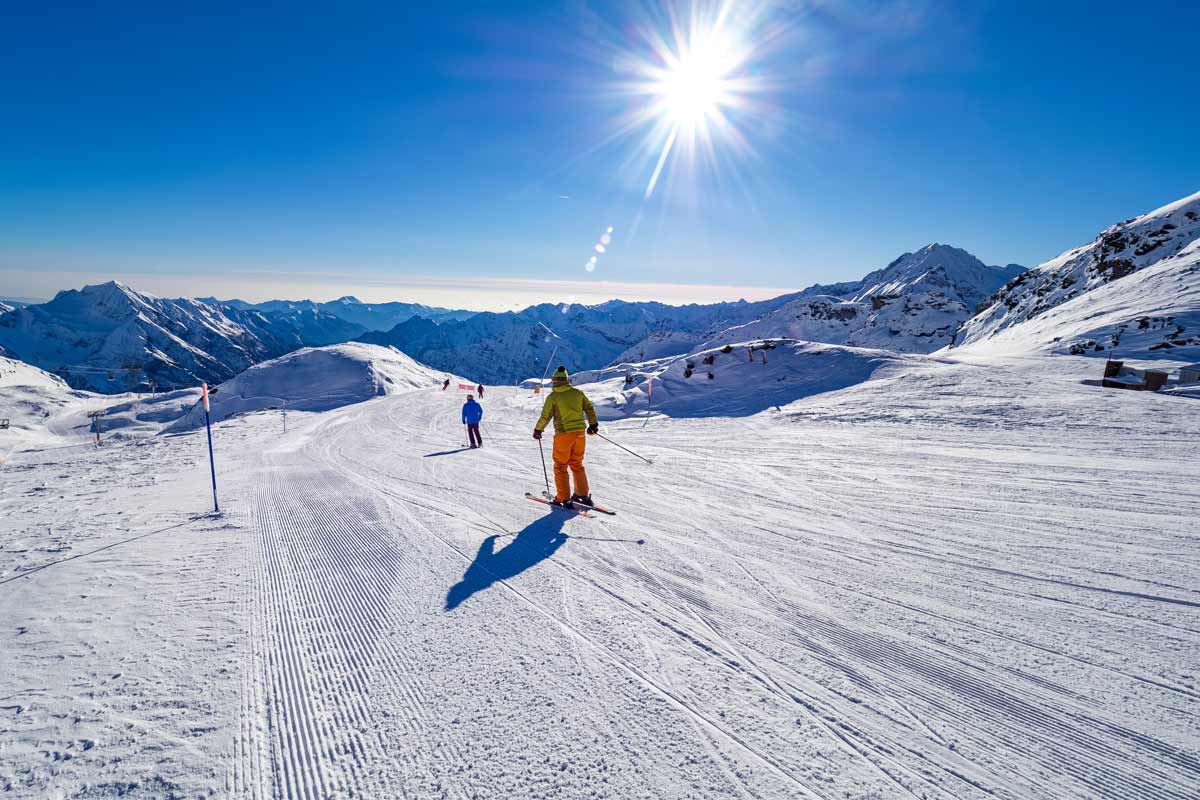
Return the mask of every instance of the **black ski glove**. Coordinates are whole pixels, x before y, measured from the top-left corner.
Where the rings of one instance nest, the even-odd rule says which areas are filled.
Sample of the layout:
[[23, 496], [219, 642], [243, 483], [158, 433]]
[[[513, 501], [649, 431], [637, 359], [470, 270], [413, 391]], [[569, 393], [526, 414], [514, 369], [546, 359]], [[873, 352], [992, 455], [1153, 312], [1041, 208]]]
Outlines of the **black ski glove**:
[[539, 440], [542, 438], [542, 430], [535, 428], [533, 432], [533, 438]]
[[586, 432], [590, 435], [595, 435], [598, 433], [599, 427], [598, 423], [594, 423], [589, 425]]

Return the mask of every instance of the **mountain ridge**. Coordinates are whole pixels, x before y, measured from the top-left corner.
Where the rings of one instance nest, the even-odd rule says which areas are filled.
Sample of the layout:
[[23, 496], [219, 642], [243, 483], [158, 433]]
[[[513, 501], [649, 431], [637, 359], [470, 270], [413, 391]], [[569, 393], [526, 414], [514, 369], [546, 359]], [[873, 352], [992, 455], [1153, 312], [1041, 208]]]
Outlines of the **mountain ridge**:
[[970, 320], [951, 352], [1014, 353], [1041, 352], [1164, 361], [1167, 367], [1200, 360], [1200, 192], [1103, 230], [1092, 242], [1072, 249], [1006, 284], [983, 304], [979, 314]]
[[292, 319], [185, 298], [167, 299], [139, 292], [116, 280], [59, 292], [47, 303], [21, 307], [0, 315], [0, 352], [62, 377], [73, 387], [109, 393], [132, 390], [165, 389], [225, 380], [255, 363], [312, 344], [327, 344], [353, 337], [364, 329], [326, 314], [301, 315]]

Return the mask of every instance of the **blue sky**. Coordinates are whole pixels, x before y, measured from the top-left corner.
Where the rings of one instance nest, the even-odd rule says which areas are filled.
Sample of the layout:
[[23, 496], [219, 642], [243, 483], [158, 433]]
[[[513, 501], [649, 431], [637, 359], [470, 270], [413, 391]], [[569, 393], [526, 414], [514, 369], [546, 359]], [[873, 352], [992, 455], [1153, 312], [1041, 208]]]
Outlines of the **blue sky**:
[[[0, 295], [35, 296], [113, 276], [159, 294], [396, 298], [493, 308], [571, 297], [587, 302], [611, 295], [684, 300], [747, 296], [859, 276], [933, 240], [962, 246], [990, 263], [1037, 263], [1089, 239], [1105, 226], [1200, 189], [1200, 113], [1192, 37], [1200, 22], [1196, 4], [964, 2], [835, 0], [755, 4], [762, 45], [740, 69], [757, 82], [753, 109], [730, 114], [745, 142], [715, 142], [713, 164], [691, 164], [676, 150], [650, 198], [644, 194], [657, 152], [641, 134], [613, 135], [646, 101], [623, 90], [623, 63], [651, 57], [644, 36], [670, 18], [658, 3], [508, 1], [428, 4], [27, 4], [7, 9], [0, 44]], [[613, 242], [590, 273], [583, 267], [609, 225]], [[685, 19], [692, 6], [674, 2], [675, 16]]]

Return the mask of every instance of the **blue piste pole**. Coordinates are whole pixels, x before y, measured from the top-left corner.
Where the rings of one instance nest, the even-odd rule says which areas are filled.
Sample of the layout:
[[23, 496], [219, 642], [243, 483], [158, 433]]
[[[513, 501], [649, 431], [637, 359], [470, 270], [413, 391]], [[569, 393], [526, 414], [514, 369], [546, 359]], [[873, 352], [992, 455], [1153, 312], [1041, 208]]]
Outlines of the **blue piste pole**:
[[215, 463], [213, 449], [211, 429], [210, 406], [209, 395], [206, 383], [202, 383], [202, 395], [206, 419], [206, 425], [208, 446], [214, 506], [214, 513], [219, 513], [219, 509], [215, 473]]

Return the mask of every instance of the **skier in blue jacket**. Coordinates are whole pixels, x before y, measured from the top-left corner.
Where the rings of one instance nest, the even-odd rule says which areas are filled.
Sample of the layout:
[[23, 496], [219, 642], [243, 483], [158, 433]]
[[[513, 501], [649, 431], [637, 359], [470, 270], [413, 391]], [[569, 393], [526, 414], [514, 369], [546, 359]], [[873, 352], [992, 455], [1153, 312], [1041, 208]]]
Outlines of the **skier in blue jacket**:
[[483, 416], [483, 407], [475, 401], [474, 396], [469, 394], [466, 402], [462, 408], [462, 422], [467, 426], [471, 450], [482, 446], [482, 441], [479, 430], [479, 425]]

